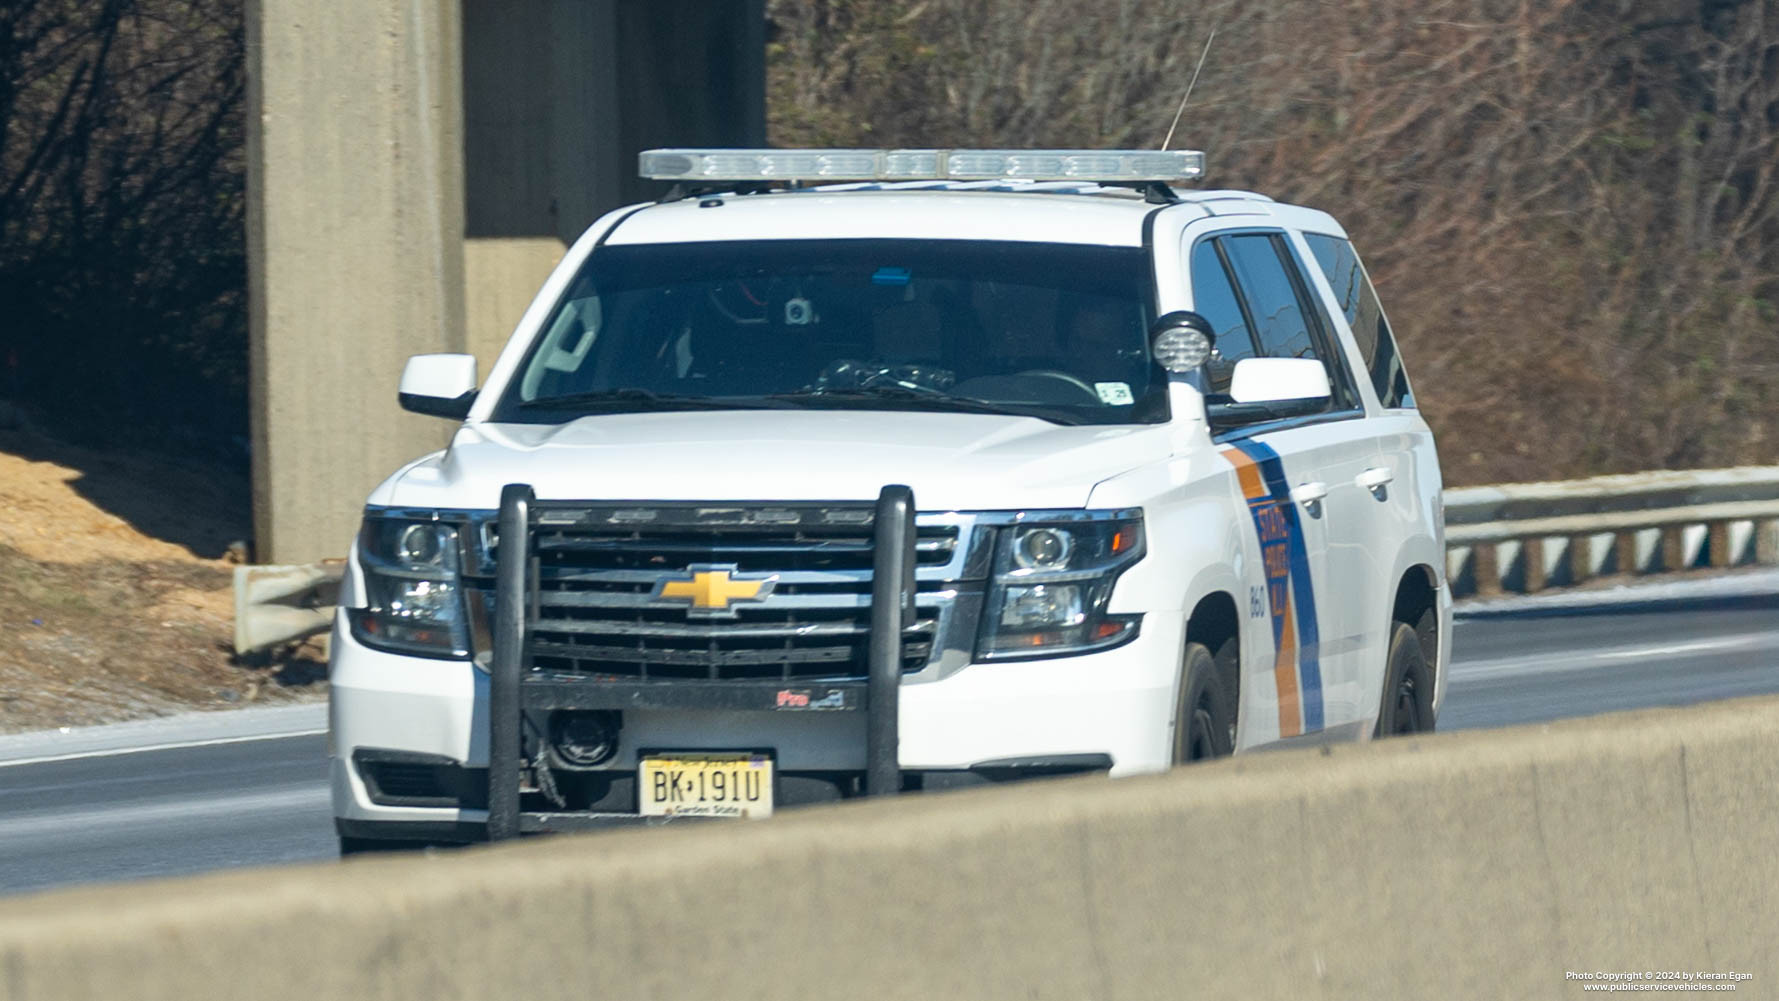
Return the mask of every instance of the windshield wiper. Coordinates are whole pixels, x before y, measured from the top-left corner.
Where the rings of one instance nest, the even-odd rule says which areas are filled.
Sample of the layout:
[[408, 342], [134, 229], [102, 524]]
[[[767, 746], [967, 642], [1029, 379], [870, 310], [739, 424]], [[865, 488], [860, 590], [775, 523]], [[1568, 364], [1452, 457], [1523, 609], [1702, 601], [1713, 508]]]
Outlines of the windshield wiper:
[[883, 408], [925, 410], [1030, 417], [1061, 425], [1081, 425], [1087, 422], [1073, 416], [1045, 408], [993, 403], [965, 397], [952, 396], [939, 390], [925, 388], [915, 389], [899, 386], [873, 386], [841, 389], [815, 389], [791, 393], [771, 394], [767, 399], [816, 406], [857, 407], [861, 409]]
[[784, 409], [792, 405], [759, 396], [715, 397], [660, 393], [638, 388], [621, 388], [612, 390], [592, 391], [540, 398], [516, 403], [517, 408], [531, 410], [560, 410], [596, 408], [627, 412], [690, 410]]

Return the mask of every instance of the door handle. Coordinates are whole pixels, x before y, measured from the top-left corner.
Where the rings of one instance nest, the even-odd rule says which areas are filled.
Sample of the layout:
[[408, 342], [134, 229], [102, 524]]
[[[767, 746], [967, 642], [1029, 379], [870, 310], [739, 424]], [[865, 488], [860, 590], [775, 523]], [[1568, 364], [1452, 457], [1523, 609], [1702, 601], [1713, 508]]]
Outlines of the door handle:
[[1325, 483], [1318, 481], [1299, 483], [1291, 489], [1290, 494], [1292, 500], [1300, 505], [1309, 506], [1320, 502], [1328, 495], [1328, 489]]
[[1355, 484], [1369, 490], [1376, 490], [1392, 482], [1394, 478], [1394, 470], [1384, 466], [1370, 468], [1359, 474], [1355, 479]]

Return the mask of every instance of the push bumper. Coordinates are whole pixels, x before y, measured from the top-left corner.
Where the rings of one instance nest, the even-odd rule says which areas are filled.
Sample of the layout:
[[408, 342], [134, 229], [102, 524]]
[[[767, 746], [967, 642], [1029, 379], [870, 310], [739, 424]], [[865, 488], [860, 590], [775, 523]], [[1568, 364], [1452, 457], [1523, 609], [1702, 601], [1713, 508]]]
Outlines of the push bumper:
[[[943, 680], [901, 686], [899, 763], [905, 790], [947, 789], [1025, 778], [1093, 772], [1124, 775], [1165, 770], [1170, 764], [1174, 691], [1183, 631], [1174, 618], [1150, 614], [1136, 640], [1117, 649], [1077, 658], [972, 665]], [[465, 662], [430, 660], [382, 653], [359, 645], [344, 628], [336, 628], [330, 710], [333, 801], [341, 832], [360, 837], [480, 840], [487, 815], [483, 803], [431, 806], [395, 805], [383, 789], [373, 798], [360, 752], [395, 751], [467, 770], [472, 786], [487, 769], [488, 674]], [[633, 776], [643, 749], [706, 750], [769, 748], [786, 775], [811, 777], [856, 792], [865, 770], [863, 719], [857, 713], [625, 710], [617, 753], [607, 768], [613, 776]], [[632, 803], [598, 824], [640, 823]], [[806, 800], [784, 795], [781, 805], [835, 798], [818, 794]]]
[[[509, 486], [503, 494], [499, 528], [500, 547], [489, 666], [382, 654], [359, 645], [336, 622], [332, 685], [331, 736], [336, 815], [343, 833], [379, 828], [401, 838], [400, 825], [480, 826], [492, 841], [524, 833], [643, 821], [637, 807], [636, 770], [644, 753], [738, 751], [772, 755], [782, 804], [1091, 771], [1126, 773], [1166, 768], [1180, 643], [1179, 627], [1162, 618], [1120, 648], [1074, 658], [972, 665], [943, 678], [904, 681], [903, 624], [915, 616], [915, 521], [912, 495], [904, 487], [886, 487], [876, 506], [868, 668], [865, 679], [793, 683], [775, 680], [650, 681], [527, 670], [528, 631], [537, 606], [526, 590], [537, 572], [529, 541], [538, 524], [528, 487]], [[567, 767], [571, 788], [565, 794], [545, 735], [566, 711], [617, 722], [596, 767]]]

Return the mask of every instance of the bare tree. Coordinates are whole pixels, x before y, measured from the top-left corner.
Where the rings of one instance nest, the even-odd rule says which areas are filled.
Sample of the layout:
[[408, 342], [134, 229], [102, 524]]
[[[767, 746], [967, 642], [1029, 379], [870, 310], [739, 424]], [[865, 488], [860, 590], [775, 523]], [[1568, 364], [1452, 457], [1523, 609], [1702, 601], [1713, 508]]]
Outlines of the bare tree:
[[1449, 479], [1470, 482], [1779, 459], [1773, 416], [1779, 399], [1779, 20], [1771, 0], [1343, 0], [1281, 0], [1265, 4], [1115, 0], [1088, 5], [1056, 0], [771, 0], [770, 118], [774, 141], [786, 144], [1158, 145], [1211, 27], [1218, 37], [1180, 129], [1186, 143], [1209, 151], [1215, 186], [1252, 187], [1332, 211], [1352, 229], [1402, 334], [1418, 395], [1440, 435]]
[[0, 7], [0, 367], [0, 392], [24, 396], [63, 426], [116, 436], [122, 429], [182, 430], [194, 442], [213, 441], [245, 423], [244, 390], [245, 344], [242, 122], [243, 72], [242, 12], [238, 0], [11, 0]]

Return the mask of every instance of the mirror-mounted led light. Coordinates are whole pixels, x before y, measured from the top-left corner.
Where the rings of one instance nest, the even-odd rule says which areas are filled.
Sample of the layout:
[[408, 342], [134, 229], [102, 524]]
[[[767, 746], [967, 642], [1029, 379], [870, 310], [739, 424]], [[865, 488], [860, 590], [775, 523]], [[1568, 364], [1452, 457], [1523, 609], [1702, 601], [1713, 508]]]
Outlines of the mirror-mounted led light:
[[988, 180], [1017, 179], [1037, 181], [1170, 182], [1198, 180], [1204, 175], [1204, 155], [1201, 151], [1105, 150], [731, 149], [655, 149], [639, 153], [639, 173], [644, 179], [723, 182], [789, 180], [824, 181]]
[[1152, 329], [1152, 354], [1156, 362], [1170, 374], [1184, 374], [1194, 371], [1209, 358], [1214, 340], [1208, 322], [1198, 314], [1186, 311], [1175, 311], [1158, 318]]
[[1196, 370], [1210, 355], [1210, 341], [1202, 331], [1190, 328], [1176, 328], [1165, 332], [1156, 339], [1154, 350], [1156, 359], [1167, 372], [1181, 374]]

